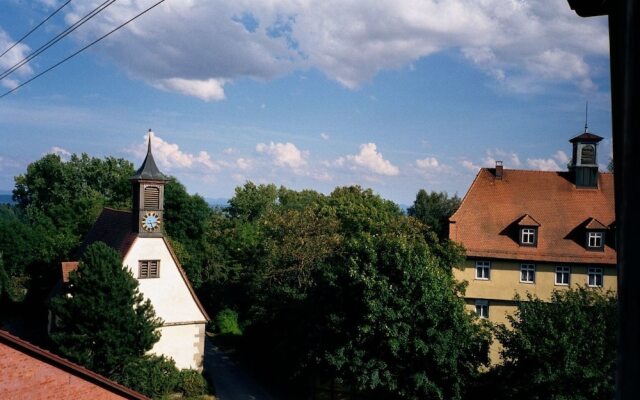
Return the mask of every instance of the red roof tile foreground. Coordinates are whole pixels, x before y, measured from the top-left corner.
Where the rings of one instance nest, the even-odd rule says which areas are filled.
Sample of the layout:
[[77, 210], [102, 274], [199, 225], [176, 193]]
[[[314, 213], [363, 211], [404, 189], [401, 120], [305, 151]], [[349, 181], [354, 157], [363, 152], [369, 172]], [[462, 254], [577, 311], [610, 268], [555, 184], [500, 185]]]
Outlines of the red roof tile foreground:
[[[450, 219], [450, 238], [466, 247], [468, 256], [490, 258], [575, 263], [616, 264], [616, 251], [610, 246], [614, 235], [609, 231], [604, 251], [589, 251], [585, 249], [587, 223], [594, 227], [593, 218], [604, 226], [613, 227], [615, 222], [613, 176], [609, 173], [599, 173], [598, 188], [577, 189], [573, 183], [571, 172], [553, 172], [518, 170], [504, 170], [502, 179], [495, 180], [494, 169], [483, 168], [479, 172], [457, 211]], [[520, 246], [518, 242], [518, 223], [527, 216], [539, 224], [537, 246]]]
[[71, 400], [86, 399], [149, 399], [144, 395], [125, 387], [83, 367], [16, 337], [0, 329], [0, 399], [67, 399]]

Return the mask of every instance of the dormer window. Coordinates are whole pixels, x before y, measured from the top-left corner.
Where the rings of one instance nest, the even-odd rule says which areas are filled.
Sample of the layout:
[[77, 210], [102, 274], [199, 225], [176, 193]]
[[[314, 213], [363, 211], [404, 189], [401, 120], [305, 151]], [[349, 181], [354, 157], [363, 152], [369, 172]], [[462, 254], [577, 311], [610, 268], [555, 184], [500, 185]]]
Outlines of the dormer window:
[[603, 251], [605, 242], [605, 231], [608, 227], [596, 219], [592, 217], [588, 220], [585, 226], [586, 232], [586, 249], [593, 251]]
[[520, 233], [520, 244], [524, 246], [536, 246], [537, 240], [537, 228], [521, 228]]
[[519, 229], [518, 242], [521, 246], [525, 246], [536, 247], [538, 240], [538, 228], [542, 225], [532, 217], [528, 214], [525, 214], [516, 221], [517, 225]]
[[600, 231], [591, 231], [587, 233], [587, 248], [590, 250], [603, 250], [604, 246], [604, 232]]

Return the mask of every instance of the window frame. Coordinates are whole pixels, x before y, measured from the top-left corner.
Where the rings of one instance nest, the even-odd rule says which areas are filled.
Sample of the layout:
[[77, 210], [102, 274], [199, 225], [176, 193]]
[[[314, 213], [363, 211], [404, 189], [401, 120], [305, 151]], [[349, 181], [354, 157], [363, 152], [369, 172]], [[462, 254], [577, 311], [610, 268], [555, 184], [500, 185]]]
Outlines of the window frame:
[[[602, 251], [604, 248], [605, 233], [602, 231], [588, 231], [587, 233], [586, 242], [587, 248], [588, 250], [597, 251]], [[599, 245], [591, 245], [591, 240], [593, 237], [595, 243], [599, 238]]]
[[[603, 287], [604, 285], [604, 269], [601, 267], [588, 267], [587, 272], [587, 286], [590, 287]], [[596, 283], [594, 284], [591, 283], [591, 278], [593, 275]], [[600, 279], [600, 284], [597, 283], [597, 278], [599, 277]]]
[[[538, 230], [536, 227], [522, 227], [520, 229], [519, 242], [521, 246], [526, 246], [535, 247], [537, 246]], [[525, 241], [525, 235], [532, 240], [529, 241]]]
[[[535, 284], [536, 267], [535, 264], [534, 264], [525, 263], [520, 265], [520, 283], [533, 284]], [[526, 277], [527, 278], [531, 277], [530, 281], [529, 279], [523, 280], [523, 273], [527, 272]]]
[[480, 299], [476, 299], [475, 302], [475, 308], [476, 316], [478, 316], [478, 318], [485, 319], [489, 319], [490, 311], [489, 301], [488, 300]]
[[[153, 279], [160, 278], [160, 268], [161, 260], [157, 259], [151, 260], [139, 260], [138, 265], [138, 279]], [[156, 264], [156, 273], [153, 275], [152, 271], [154, 261]]]
[[[555, 285], [560, 286], [569, 286], [571, 282], [571, 267], [569, 266], [556, 266], [555, 277]], [[566, 275], [566, 283], [558, 280], [559, 275], [560, 276], [564, 276], [565, 273]]]
[[[491, 274], [491, 262], [489, 261], [476, 261], [475, 266], [475, 279], [478, 280], [490, 280]], [[481, 276], [485, 274], [481, 274], [477, 273], [481, 270], [486, 272], [486, 276]]]

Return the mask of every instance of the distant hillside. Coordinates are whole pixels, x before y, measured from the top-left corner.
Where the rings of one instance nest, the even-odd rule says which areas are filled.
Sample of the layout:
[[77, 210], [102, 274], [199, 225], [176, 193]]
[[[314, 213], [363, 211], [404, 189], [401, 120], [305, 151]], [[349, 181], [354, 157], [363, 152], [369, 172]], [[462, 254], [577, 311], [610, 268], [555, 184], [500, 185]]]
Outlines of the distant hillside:
[[4, 190], [0, 190], [0, 204], [15, 204], [15, 203], [12, 199], [12, 192], [10, 191]]
[[206, 202], [212, 207], [227, 207], [228, 205], [228, 200], [230, 199], [224, 198], [205, 198]]

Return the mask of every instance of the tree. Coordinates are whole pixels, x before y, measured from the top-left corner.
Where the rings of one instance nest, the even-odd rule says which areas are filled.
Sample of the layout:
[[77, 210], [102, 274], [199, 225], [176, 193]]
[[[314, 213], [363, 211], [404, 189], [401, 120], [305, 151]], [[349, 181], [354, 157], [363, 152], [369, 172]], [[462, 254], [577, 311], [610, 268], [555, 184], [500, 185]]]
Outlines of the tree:
[[435, 255], [432, 248], [423, 238], [422, 227], [402, 218], [390, 226], [390, 231], [377, 236], [364, 232], [356, 237], [347, 239], [337, 257], [330, 261], [331, 268], [321, 270], [317, 283], [317, 293], [313, 293], [313, 303], [322, 304], [320, 315], [313, 316], [318, 322], [315, 327], [318, 341], [313, 348], [313, 355], [325, 372], [333, 371], [335, 378], [362, 393], [389, 399], [459, 399], [464, 394], [467, 384], [477, 373], [479, 367], [488, 361], [489, 332], [481, 325], [476, 324], [465, 310], [464, 301], [460, 295], [461, 287], [454, 281], [451, 268]]
[[162, 322], [157, 318], [149, 300], [145, 301], [138, 289], [138, 283], [127, 269], [123, 267], [118, 253], [100, 241], [86, 248], [76, 272], [70, 273], [70, 282], [68, 294], [52, 299], [52, 310], [59, 322], [52, 337], [60, 352], [66, 357], [99, 373], [110, 376], [133, 358], [142, 357], [159, 339], [159, 334], [156, 330]]
[[[300, 195], [281, 189], [282, 198], [270, 201], [249, 223], [241, 212], [230, 216], [229, 231], [218, 235], [220, 239], [230, 240], [227, 263], [239, 265], [238, 302], [227, 305], [239, 312], [245, 343], [255, 365], [261, 361], [272, 377], [291, 384], [291, 379], [314, 375], [336, 379], [368, 397], [380, 396], [391, 399], [458, 398], [464, 393], [466, 381], [477, 373], [478, 367], [487, 360], [488, 332], [465, 311], [464, 301], [459, 295], [462, 288], [453, 279], [452, 266], [460, 262], [461, 250], [453, 244], [443, 244], [418, 220], [404, 216], [398, 206], [374, 194], [371, 190], [355, 186], [338, 188], [329, 196], [306, 193]], [[253, 210], [254, 206], [248, 201], [243, 208]]]
[[517, 299], [517, 312], [507, 318], [511, 328], [503, 324], [496, 326], [495, 336], [503, 346], [501, 353], [504, 365], [500, 367], [497, 382], [505, 382], [500, 391], [508, 398], [519, 399], [549, 399], [553, 400], [586, 399], [613, 399], [616, 352], [616, 297], [611, 291], [603, 292], [590, 288], [580, 287], [576, 289], [553, 292], [549, 303], [530, 294], [526, 300]]
[[58, 155], [48, 154], [27, 166], [27, 172], [16, 177], [13, 198], [23, 210], [32, 209], [51, 219], [57, 229], [67, 231], [79, 238], [87, 232], [97, 217], [103, 206], [126, 207], [131, 205], [131, 187], [129, 179], [134, 173], [133, 165], [128, 161], [107, 156], [104, 160], [90, 157], [86, 154], [71, 156], [69, 161], [63, 161]]
[[413, 205], [408, 210], [408, 215], [417, 218], [429, 227], [442, 239], [448, 238], [449, 218], [459, 208], [461, 201], [457, 194], [450, 198], [446, 192], [434, 192], [428, 193], [422, 188], [417, 194]]

